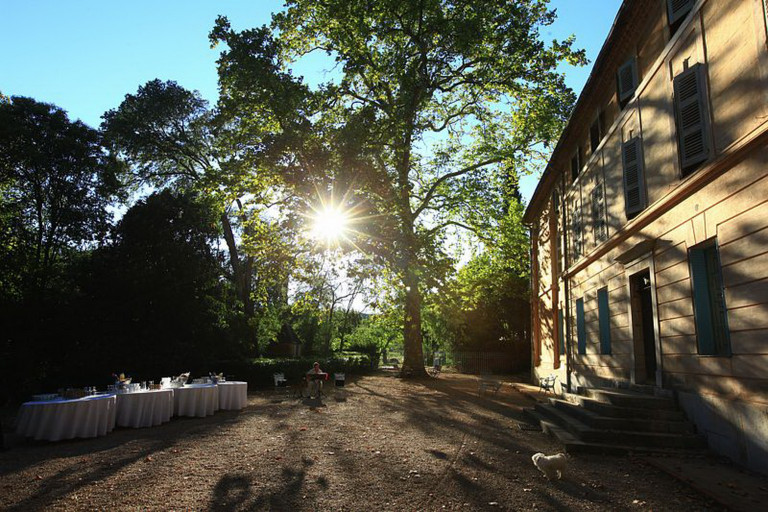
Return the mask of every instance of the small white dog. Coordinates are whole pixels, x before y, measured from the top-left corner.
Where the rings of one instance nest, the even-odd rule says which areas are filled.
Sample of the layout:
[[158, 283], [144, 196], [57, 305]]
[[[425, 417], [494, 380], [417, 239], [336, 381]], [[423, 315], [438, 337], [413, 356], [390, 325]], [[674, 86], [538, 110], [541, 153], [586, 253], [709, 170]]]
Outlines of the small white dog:
[[543, 453], [539, 452], [531, 456], [534, 466], [540, 471], [551, 481], [554, 477], [561, 479], [564, 473], [567, 459], [566, 453], [559, 453], [555, 455], [548, 456]]

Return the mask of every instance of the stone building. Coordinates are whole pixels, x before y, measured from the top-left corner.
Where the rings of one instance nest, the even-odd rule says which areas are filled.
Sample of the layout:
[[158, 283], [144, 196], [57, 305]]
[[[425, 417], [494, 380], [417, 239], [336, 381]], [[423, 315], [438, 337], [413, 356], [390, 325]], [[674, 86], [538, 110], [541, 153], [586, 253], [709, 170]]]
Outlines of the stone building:
[[768, 46], [766, 0], [625, 0], [574, 110], [524, 215], [532, 234], [532, 364], [535, 378], [555, 374], [566, 388], [647, 385], [661, 394], [672, 393], [713, 449], [755, 469], [768, 473]]

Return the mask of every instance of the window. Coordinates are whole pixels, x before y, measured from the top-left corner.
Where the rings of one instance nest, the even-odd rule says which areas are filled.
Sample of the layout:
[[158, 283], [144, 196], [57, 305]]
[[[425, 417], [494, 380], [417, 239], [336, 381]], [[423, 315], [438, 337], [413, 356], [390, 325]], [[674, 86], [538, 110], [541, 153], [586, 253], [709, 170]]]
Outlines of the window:
[[554, 267], [555, 275], [559, 275], [561, 271], [562, 253], [562, 242], [561, 238], [563, 229], [560, 227], [559, 223], [560, 203], [559, 192], [556, 188], [552, 197], [554, 222], [552, 224], [554, 228], [553, 238], [555, 246], [555, 263]]
[[597, 294], [598, 302], [599, 330], [601, 354], [610, 356], [611, 352], [610, 315], [608, 297], [608, 291], [607, 287], [599, 289]]
[[576, 301], [576, 313], [578, 353], [583, 355], [586, 354], [586, 332], [584, 310], [584, 302], [582, 297]]
[[636, 89], [639, 82], [637, 68], [636, 58], [633, 57], [619, 67], [617, 74], [617, 94], [620, 106], [624, 107], [634, 95]]
[[667, 0], [668, 19], [668, 23], [671, 28], [671, 33], [674, 33], [681, 24], [683, 20], [693, 7], [695, 0]]
[[580, 152], [578, 149], [571, 159], [571, 173], [572, 181], [574, 181], [578, 178], [580, 171]]
[[592, 219], [593, 231], [596, 245], [607, 239], [607, 226], [605, 216], [605, 196], [603, 187], [601, 183], [598, 183], [591, 192], [592, 214]]
[[603, 133], [603, 112], [601, 111], [590, 127], [590, 147], [592, 154], [596, 151], [602, 139]]
[[727, 315], [719, 256], [717, 245], [714, 239], [691, 248], [688, 254], [692, 281], [694, 310], [699, 354], [729, 356], [731, 352]]
[[637, 136], [625, 142], [622, 146], [623, 184], [624, 188], [625, 208], [627, 219], [630, 219], [645, 208], [646, 202], [644, 176], [644, 164], [643, 160], [641, 139]]
[[573, 251], [573, 257], [574, 261], [578, 260], [581, 256], [583, 247], [582, 240], [582, 233], [581, 212], [579, 208], [575, 208], [572, 215], [571, 222], [572, 245]]
[[709, 141], [709, 124], [707, 112], [705, 105], [705, 81], [704, 66], [699, 63], [685, 70], [674, 78], [674, 101], [676, 113], [678, 146], [680, 154], [681, 168], [684, 176], [691, 173], [702, 162], [708, 159], [710, 154]]
[[564, 317], [562, 309], [558, 312], [559, 338], [559, 350], [561, 355], [564, 355], [566, 351], [565, 346], [565, 337], [564, 332], [565, 328], [564, 321]]

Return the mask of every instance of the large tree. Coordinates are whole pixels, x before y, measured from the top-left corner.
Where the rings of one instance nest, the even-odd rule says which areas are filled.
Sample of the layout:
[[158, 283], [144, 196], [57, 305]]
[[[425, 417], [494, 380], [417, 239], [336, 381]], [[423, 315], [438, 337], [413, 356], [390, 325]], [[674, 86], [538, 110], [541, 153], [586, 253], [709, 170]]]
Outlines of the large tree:
[[[499, 176], [521, 170], [556, 138], [575, 98], [556, 69], [561, 62], [583, 63], [583, 52], [572, 50], [571, 41], [543, 43], [538, 30], [556, 17], [543, 0], [504, 1], [496, 0], [288, 0], [287, 9], [273, 17], [273, 27], [234, 32], [224, 17], [218, 20], [211, 39], [228, 45], [220, 60], [221, 108], [231, 122], [259, 142], [251, 147], [285, 174], [304, 194], [335, 189], [346, 205], [364, 213], [365, 219], [354, 224], [353, 244], [374, 257], [398, 276], [404, 290], [404, 374], [423, 374], [421, 315], [422, 294], [446, 263], [443, 247], [447, 229], [472, 226], [474, 204], [487, 198]], [[324, 52], [337, 62], [329, 82], [310, 92], [289, 70], [296, 62], [313, 51]]]

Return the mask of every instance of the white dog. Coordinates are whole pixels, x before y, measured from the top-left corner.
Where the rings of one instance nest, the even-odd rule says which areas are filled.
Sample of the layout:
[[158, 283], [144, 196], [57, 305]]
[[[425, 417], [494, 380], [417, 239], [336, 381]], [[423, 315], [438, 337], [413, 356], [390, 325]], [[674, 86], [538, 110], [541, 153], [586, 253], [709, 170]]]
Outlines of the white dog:
[[567, 459], [566, 453], [559, 453], [555, 455], [548, 456], [543, 453], [539, 452], [532, 455], [532, 460], [537, 469], [540, 471], [551, 481], [554, 477], [561, 479], [564, 473]]

